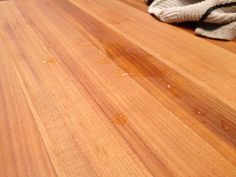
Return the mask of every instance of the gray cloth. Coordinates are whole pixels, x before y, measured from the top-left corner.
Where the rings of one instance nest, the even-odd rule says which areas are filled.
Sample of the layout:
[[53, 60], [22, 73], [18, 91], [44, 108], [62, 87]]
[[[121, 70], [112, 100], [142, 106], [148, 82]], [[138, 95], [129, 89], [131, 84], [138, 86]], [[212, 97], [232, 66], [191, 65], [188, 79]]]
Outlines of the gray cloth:
[[227, 40], [232, 40], [236, 38], [236, 0], [145, 0], [147, 4], [149, 4], [148, 12], [157, 17], [161, 21], [168, 23], [195, 22], [197, 23], [197, 27], [195, 31], [196, 34], [199, 35], [211, 38]]

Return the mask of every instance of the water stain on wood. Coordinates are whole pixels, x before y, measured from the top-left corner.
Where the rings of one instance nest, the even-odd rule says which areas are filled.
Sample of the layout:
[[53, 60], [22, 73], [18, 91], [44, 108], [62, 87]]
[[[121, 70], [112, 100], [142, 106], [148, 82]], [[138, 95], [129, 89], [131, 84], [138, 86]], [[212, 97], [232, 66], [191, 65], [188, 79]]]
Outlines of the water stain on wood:
[[117, 114], [113, 117], [112, 122], [113, 124], [118, 125], [122, 125], [123, 126], [127, 124], [128, 122], [128, 118], [123, 114], [119, 114], [121, 113]]
[[206, 112], [201, 108], [202, 109], [197, 108], [193, 108], [194, 115], [195, 114], [201, 116], [199, 115], [203, 116], [206, 116]]
[[225, 121], [221, 120], [221, 127], [226, 130], [228, 130], [228, 128]]
[[125, 73], [121, 74], [122, 77], [126, 77], [130, 76], [131, 77], [135, 76], [135, 73]]
[[49, 59], [43, 60], [42, 63], [45, 64], [54, 64], [58, 62], [54, 59], [52, 58], [51, 58]]

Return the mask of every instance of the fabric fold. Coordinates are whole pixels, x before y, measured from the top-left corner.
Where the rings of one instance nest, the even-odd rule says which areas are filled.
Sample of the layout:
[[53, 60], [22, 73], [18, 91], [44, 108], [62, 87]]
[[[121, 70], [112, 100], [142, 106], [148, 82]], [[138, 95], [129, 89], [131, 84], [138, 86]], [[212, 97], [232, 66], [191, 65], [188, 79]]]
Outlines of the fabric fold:
[[168, 23], [196, 22], [198, 24], [195, 32], [197, 35], [201, 35], [207, 37], [216, 39], [233, 40], [236, 36], [236, 0], [153, 0], [146, 0], [146, 3], [150, 4], [148, 11], [151, 14], [161, 21]]

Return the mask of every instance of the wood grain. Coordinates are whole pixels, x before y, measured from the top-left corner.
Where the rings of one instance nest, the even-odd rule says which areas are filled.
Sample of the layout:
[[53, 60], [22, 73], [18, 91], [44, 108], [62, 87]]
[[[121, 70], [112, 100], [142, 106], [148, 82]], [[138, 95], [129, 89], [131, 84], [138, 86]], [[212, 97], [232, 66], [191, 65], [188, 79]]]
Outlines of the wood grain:
[[145, 12], [145, 6], [141, 0], [32, 0], [0, 1], [0, 57], [1, 74], [0, 79], [0, 129], [1, 133], [0, 138], [0, 177], [51, 176], [65, 177], [92, 176], [133, 176], [194, 177], [205, 176], [220, 177], [224, 176], [231, 177], [236, 176], [236, 62], [235, 41], [229, 42], [209, 40], [195, 36], [183, 28], [160, 23]]
[[[34, 118], [21, 87], [20, 82], [17, 78], [17, 74], [14, 69], [12, 61], [13, 61], [13, 54], [5, 43], [8, 39], [4, 34], [2, 29], [5, 24], [2, 19], [0, 22], [1, 29], [0, 38], [0, 65], [1, 69], [0, 80], [0, 177], [16, 177], [20, 176], [29, 177], [40, 177], [44, 176], [53, 177], [57, 176], [52, 165], [46, 149], [43, 142], [35, 122]], [[7, 7], [11, 4], [0, 2], [1, 15], [3, 11], [4, 13], [3, 6]]]

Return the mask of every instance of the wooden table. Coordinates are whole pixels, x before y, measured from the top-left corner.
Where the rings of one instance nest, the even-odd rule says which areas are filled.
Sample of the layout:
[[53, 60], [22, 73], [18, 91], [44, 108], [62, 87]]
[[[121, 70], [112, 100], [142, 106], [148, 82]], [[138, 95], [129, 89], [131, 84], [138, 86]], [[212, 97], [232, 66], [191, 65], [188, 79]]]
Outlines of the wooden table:
[[192, 32], [183, 28], [161, 23], [146, 13], [146, 7], [142, 0], [2, 0], [0, 4], [0, 160], [0, 177], [92, 177], [101, 176], [108, 177], [125, 176], [141, 177], [145, 176], [172, 177], [236, 177], [236, 42], [217, 41], [195, 36]]

